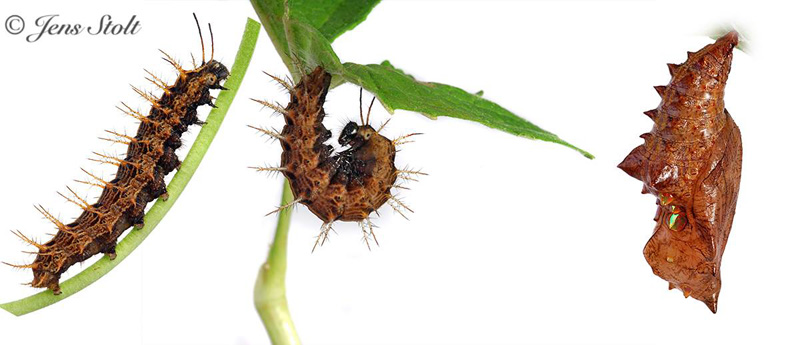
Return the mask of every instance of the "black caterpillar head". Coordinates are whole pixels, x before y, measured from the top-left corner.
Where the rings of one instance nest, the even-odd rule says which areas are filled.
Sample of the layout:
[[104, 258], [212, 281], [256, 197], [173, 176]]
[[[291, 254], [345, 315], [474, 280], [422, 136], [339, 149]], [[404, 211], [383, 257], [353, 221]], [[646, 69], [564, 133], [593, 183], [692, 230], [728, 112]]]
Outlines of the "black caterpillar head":
[[348, 122], [343, 129], [338, 140], [339, 144], [343, 146], [347, 145], [353, 148], [357, 148], [361, 146], [372, 138], [372, 136], [377, 135], [377, 133], [371, 126], [367, 125], [359, 126], [356, 122]]
[[203, 70], [208, 73], [205, 77], [205, 81], [207, 86], [212, 89], [220, 89], [223, 87], [219, 84], [227, 78], [230, 74], [228, 70], [224, 65], [219, 62], [215, 60], [212, 60], [203, 66]]

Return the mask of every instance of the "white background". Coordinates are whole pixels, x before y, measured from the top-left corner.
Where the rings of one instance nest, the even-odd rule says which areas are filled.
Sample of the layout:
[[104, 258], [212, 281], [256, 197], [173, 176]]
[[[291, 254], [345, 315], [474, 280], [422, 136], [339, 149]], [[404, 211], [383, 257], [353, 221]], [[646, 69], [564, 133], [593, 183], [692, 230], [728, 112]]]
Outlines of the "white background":
[[[357, 344], [482, 344], [486, 343], [629, 344], [796, 343], [798, 314], [797, 195], [798, 62], [796, 8], [775, 2], [548, 1], [385, 1], [354, 31], [344, 34], [333, 46], [343, 61], [374, 64], [386, 59], [420, 79], [451, 84], [484, 96], [598, 156], [594, 161], [559, 145], [519, 138], [473, 123], [444, 117], [434, 122], [414, 113], [397, 110], [387, 131], [391, 137], [414, 131], [426, 133], [396, 156], [398, 165], [422, 168], [428, 175], [401, 196], [416, 212], [407, 221], [386, 207], [377, 221], [381, 247], [368, 251], [355, 224], [337, 222], [331, 243], [310, 254], [320, 221], [301, 206], [292, 221], [289, 247], [288, 302], [304, 343]], [[143, 245], [106, 277], [63, 302], [19, 318], [0, 312], [0, 344], [261, 344], [269, 341], [252, 304], [252, 286], [273, 234], [276, 216], [264, 217], [278, 202], [281, 180], [251, 171], [246, 166], [278, 163], [280, 146], [255, 134], [246, 124], [280, 127], [282, 120], [247, 99], [251, 97], [286, 102], [287, 96], [259, 70], [287, 74], [264, 31], [237, 99], [199, 170], [173, 209]], [[135, 131], [135, 123], [113, 108], [120, 101], [146, 106], [127, 85], [146, 87], [143, 66], [170, 80], [174, 76], [157, 51], [159, 47], [189, 63], [189, 52], [200, 53], [192, 11], [215, 28], [217, 58], [231, 67], [246, 17], [256, 17], [247, 1], [99, 2], [19, 2], [3, 2], [0, 17], [18, 14], [30, 24], [38, 16], [57, 12], [63, 22], [95, 23], [106, 12], [121, 21], [136, 13], [144, 28], [135, 36], [45, 37], [33, 44], [0, 31], [2, 71], [2, 121], [0, 128], [0, 260], [18, 263], [31, 262], [26, 246], [7, 230], [17, 229], [42, 240], [53, 229], [31, 206], [40, 203], [68, 221], [80, 212], [55, 194], [69, 184], [91, 198], [99, 194], [70, 181], [81, 177], [80, 166], [109, 177], [114, 170], [86, 160], [91, 151], [123, 152], [124, 148], [98, 140], [104, 129]], [[704, 304], [667, 289], [667, 283], [653, 275], [641, 252], [653, 229], [654, 197], [639, 194], [641, 184], [615, 167], [652, 125], [641, 112], [659, 105], [653, 86], [669, 82], [666, 62], [683, 63], [687, 54], [711, 42], [705, 32], [728, 22], [740, 26], [752, 41], [751, 55], [736, 51], [724, 101], [743, 132], [744, 161], [738, 207], [722, 268], [723, 285], [718, 314], [711, 314]], [[357, 118], [357, 88], [349, 85], [332, 90], [326, 108], [335, 133], [346, 120]], [[0, 302], [31, 295], [30, 272], [0, 267]], [[377, 106], [372, 118], [381, 122], [390, 116]], [[75, 265], [64, 278], [81, 270]]]

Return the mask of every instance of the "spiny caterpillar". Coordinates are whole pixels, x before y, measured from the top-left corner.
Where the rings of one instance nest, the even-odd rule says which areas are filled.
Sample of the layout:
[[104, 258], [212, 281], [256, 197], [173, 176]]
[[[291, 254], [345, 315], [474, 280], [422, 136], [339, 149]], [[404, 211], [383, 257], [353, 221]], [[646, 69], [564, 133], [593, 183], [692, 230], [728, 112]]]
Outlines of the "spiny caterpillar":
[[17, 231], [16, 235], [39, 250], [37, 256], [32, 264], [10, 266], [33, 269], [34, 278], [30, 285], [37, 288], [47, 288], [57, 295], [61, 293], [59, 282], [61, 275], [73, 264], [84, 261], [98, 253], [104, 253], [113, 261], [118, 237], [130, 227], [141, 228], [144, 224], [144, 211], [147, 204], [159, 197], [166, 200], [168, 196], [164, 177], [181, 165], [175, 152], [181, 145], [181, 136], [192, 124], [204, 124], [197, 118], [197, 108], [201, 105], [213, 105], [213, 98], [210, 93], [211, 89], [225, 89], [219, 84], [230, 75], [227, 68], [213, 59], [214, 51], [213, 33], [209, 24], [212, 44], [210, 61], [206, 62], [202, 31], [195, 15], [203, 52], [201, 65], [186, 71], [171, 57], [161, 50], [165, 60], [178, 70], [178, 79], [170, 86], [145, 69], [150, 78], [145, 78], [164, 91], [160, 98], [133, 87], [136, 92], [152, 104], [149, 115], [145, 116], [124, 103], [118, 109], [140, 121], [137, 133], [134, 137], [110, 131], [106, 132], [116, 137], [106, 140], [128, 145], [127, 154], [124, 159], [97, 153], [91, 160], [118, 166], [115, 178], [108, 182], [87, 171], [82, 169], [92, 179], [78, 182], [103, 188], [100, 198], [92, 205], [78, 196], [72, 189], [67, 188], [76, 200], [58, 193], [84, 210], [72, 223], [64, 224], [40, 205], [35, 208], [56, 225], [58, 231], [51, 240], [41, 245]]
[[644, 112], [655, 122], [651, 132], [641, 135], [645, 143], [635, 148], [619, 166], [624, 172], [644, 183], [643, 194], [650, 193], [657, 196], [658, 209], [655, 218], [657, 222], [654, 233], [644, 248], [644, 256], [655, 274], [669, 282], [669, 289], [677, 288], [683, 291], [685, 298], [690, 296], [703, 302], [715, 313], [721, 284], [720, 264], [734, 217], [740, 181], [742, 158], [742, 143], [739, 129], [724, 106], [723, 94], [731, 65], [734, 47], [738, 44], [738, 33], [731, 32], [695, 53], [689, 52], [687, 61], [682, 65], [668, 64], [672, 79], [668, 85], [655, 87], [662, 100], [658, 108]]
[[413, 133], [391, 140], [380, 134], [386, 123], [376, 130], [368, 123], [375, 97], [369, 107], [366, 122], [361, 111], [361, 125], [351, 121], [345, 125], [337, 142], [347, 149], [335, 154], [332, 146], [324, 143], [333, 135], [322, 123], [326, 114], [323, 107], [332, 77], [322, 67], [318, 67], [294, 86], [279, 78], [269, 75], [291, 93], [290, 103], [285, 108], [266, 101], [255, 101], [283, 115], [286, 123], [281, 132], [260, 128], [253, 128], [280, 141], [283, 150], [280, 167], [255, 167], [260, 171], [281, 172], [289, 182], [295, 200], [275, 210], [271, 214], [299, 203], [307, 206], [310, 211], [324, 222], [312, 250], [324, 244], [334, 221], [354, 221], [360, 224], [363, 237], [368, 247], [370, 237], [378, 244], [369, 215], [386, 203], [403, 216], [401, 208], [414, 212], [390, 192], [392, 188], [405, 188], [396, 183], [398, 178], [412, 180], [414, 175], [425, 174], [417, 170], [397, 169], [394, 163], [397, 146], [409, 142], [408, 138], [420, 133]]

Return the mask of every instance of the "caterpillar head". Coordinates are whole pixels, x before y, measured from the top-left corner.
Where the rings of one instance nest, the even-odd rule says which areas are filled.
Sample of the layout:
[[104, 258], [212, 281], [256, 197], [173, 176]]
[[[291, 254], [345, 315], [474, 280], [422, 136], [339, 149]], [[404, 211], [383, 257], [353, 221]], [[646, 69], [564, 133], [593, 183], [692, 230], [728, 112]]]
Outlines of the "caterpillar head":
[[228, 70], [224, 65], [219, 62], [215, 60], [212, 60], [207, 63], [201, 68], [201, 72], [204, 73], [203, 78], [204, 83], [211, 89], [220, 89], [223, 87], [219, 84], [227, 78], [230, 74]]
[[378, 134], [371, 126], [367, 125], [360, 126], [355, 122], [352, 121], [346, 124], [339, 137], [338, 141], [340, 145], [344, 146], [346, 145], [352, 148], [358, 148]]

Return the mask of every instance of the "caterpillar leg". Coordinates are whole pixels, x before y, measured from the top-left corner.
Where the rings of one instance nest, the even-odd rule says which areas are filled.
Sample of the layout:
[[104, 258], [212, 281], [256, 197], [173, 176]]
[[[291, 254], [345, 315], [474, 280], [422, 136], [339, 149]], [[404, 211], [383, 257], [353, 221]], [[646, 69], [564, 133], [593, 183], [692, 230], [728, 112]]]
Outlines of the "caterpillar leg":
[[105, 254], [109, 257], [109, 260], [114, 260], [116, 257], [116, 244], [114, 244], [100, 251]]
[[139, 213], [141, 214], [135, 215], [137, 216], [132, 217], [132, 221], [134, 230], [139, 230], [143, 228], [145, 224], [144, 221], [144, 213], [143, 211]]
[[182, 164], [175, 151], [175, 150], [169, 147], [166, 147], [161, 157], [158, 162], [158, 165], [163, 168], [164, 173], [167, 174], [172, 171], [179, 168], [181, 164]]
[[60, 295], [62, 292], [59, 285], [57, 280], [53, 280], [47, 287], [49, 289], [53, 292], [54, 295]]
[[168, 200], [169, 196], [166, 183], [164, 179], [164, 174], [159, 170], [161, 169], [156, 169], [155, 174], [156, 178], [148, 187], [152, 195], [160, 198], [161, 200], [166, 201]]

